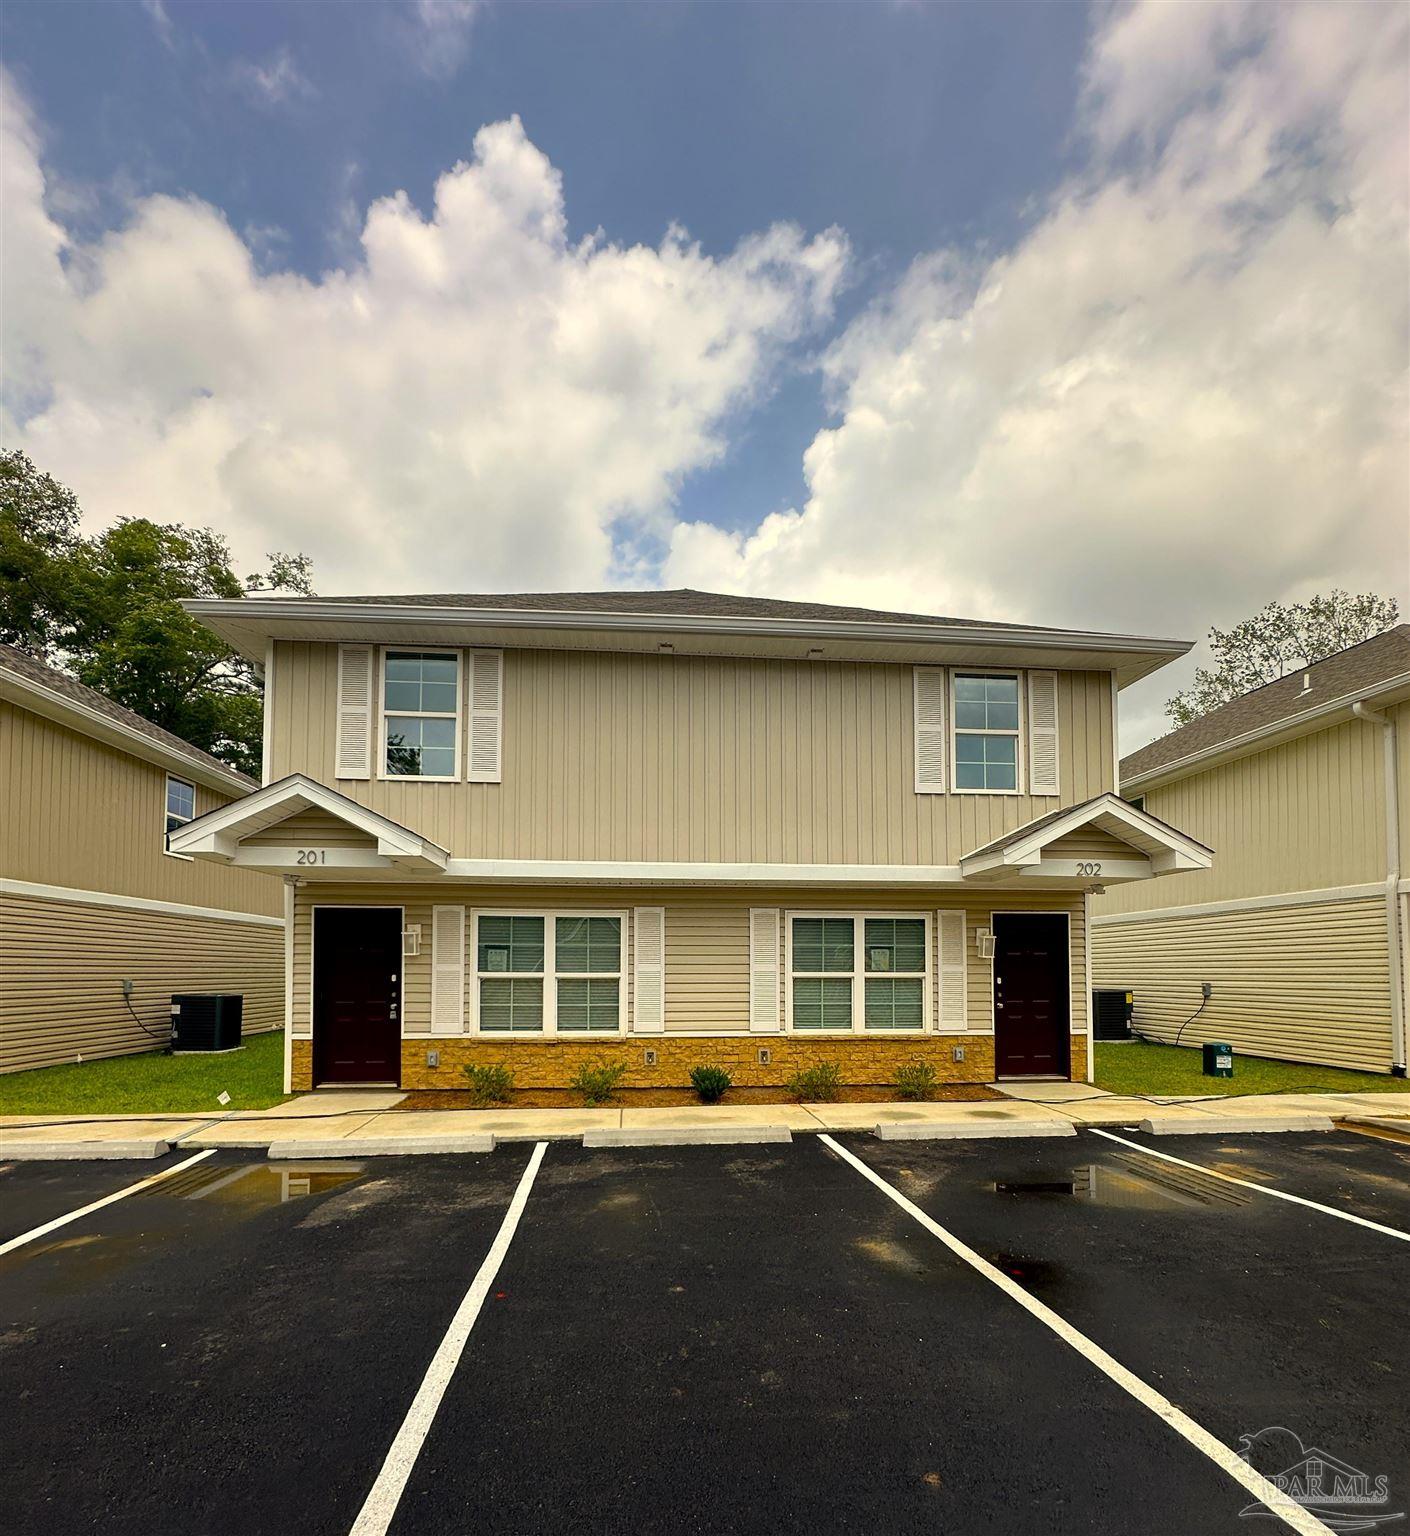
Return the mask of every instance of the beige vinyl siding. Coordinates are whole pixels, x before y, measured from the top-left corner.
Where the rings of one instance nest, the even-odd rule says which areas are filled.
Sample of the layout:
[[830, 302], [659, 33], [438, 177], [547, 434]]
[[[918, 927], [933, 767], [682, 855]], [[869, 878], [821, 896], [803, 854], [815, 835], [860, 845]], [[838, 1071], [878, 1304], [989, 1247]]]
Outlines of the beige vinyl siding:
[[1064, 803], [1080, 802], [1113, 786], [1109, 673], [1061, 672], [1058, 691], [1061, 797], [916, 795], [914, 781], [912, 667], [899, 665], [517, 650], [505, 652], [502, 783], [466, 784], [338, 780], [334, 762], [337, 646], [280, 641], [275, 648], [272, 778], [301, 771], [442, 845], [455, 857], [952, 864], [965, 852]]
[[1098, 828], [1086, 827], [1067, 834], [1046, 845], [1043, 852], [1045, 858], [1060, 859], [1095, 860], [1118, 859], [1128, 860], [1145, 856], [1130, 844]]
[[1137, 1031], [1167, 1040], [1200, 1005], [1202, 981], [1211, 981], [1214, 991], [1206, 1008], [1184, 1033], [1183, 1044], [1227, 1040], [1238, 1052], [1386, 1072], [1391, 1062], [1388, 956], [1384, 900], [1374, 898], [1132, 921], [1093, 922], [1093, 968], [1096, 985], [1131, 989], [1135, 995], [1134, 1018]]
[[[268, 875], [171, 857], [164, 853], [166, 770], [0, 700], [0, 877], [40, 884], [277, 916], [283, 912], [280, 881]], [[196, 784], [196, 813], [201, 814], [235, 798]]]
[[320, 809], [312, 809], [295, 814], [241, 840], [244, 845], [286, 848], [305, 844], [341, 848], [376, 848], [376, 839], [338, 817]]
[[132, 1008], [147, 1027], [162, 1034], [169, 1028], [171, 995], [176, 992], [238, 992], [244, 995], [244, 1032], [251, 1033], [283, 1026], [283, 928], [233, 919], [207, 918], [6, 895], [0, 896], [0, 1049], [0, 1071], [8, 1071], [147, 1050], [159, 1045], [134, 1022], [121, 994], [122, 979], [133, 980]]
[[1093, 906], [1098, 915], [1384, 881], [1386, 876], [1384, 762], [1381, 727], [1353, 721], [1149, 790], [1145, 810], [1215, 850], [1214, 868], [1109, 889]]
[[[681, 891], [673, 888], [492, 888], [437, 883], [433, 890], [414, 884], [366, 886], [305, 885], [297, 892], [294, 931], [294, 1035], [305, 1038], [311, 1034], [311, 913], [314, 905], [405, 906], [404, 923], [421, 925], [420, 955], [404, 958], [403, 1032], [413, 1035], [430, 1032], [430, 929], [432, 904], [463, 904], [468, 910], [627, 910], [628, 924], [623, 983], [627, 990], [630, 1028], [631, 949], [630, 910], [637, 905], [665, 907], [665, 1033], [748, 1033], [749, 946], [748, 913], [751, 907], [777, 907], [781, 912], [815, 909], [857, 913], [870, 911], [932, 913], [943, 908], [966, 911], [967, 1030], [992, 1030], [992, 965], [977, 958], [975, 929], [990, 925], [992, 911], [1056, 911], [1070, 914], [1071, 1027], [1075, 1033], [1086, 1029], [1087, 1011], [1082, 971], [1084, 954], [1082, 895], [1076, 892], [1027, 893], [946, 888], [926, 891], [743, 889]], [[467, 912], [466, 1029], [471, 1017], [469, 990], [475, 979]], [[938, 979], [932, 954], [932, 1020], [938, 1018]]]

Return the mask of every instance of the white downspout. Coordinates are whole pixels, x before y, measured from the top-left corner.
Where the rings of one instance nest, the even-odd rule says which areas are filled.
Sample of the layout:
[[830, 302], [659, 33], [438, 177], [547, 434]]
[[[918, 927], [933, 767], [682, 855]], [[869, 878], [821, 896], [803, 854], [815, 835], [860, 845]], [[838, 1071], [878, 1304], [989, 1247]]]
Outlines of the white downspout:
[[1392, 1075], [1405, 1076], [1407, 1064], [1406, 1022], [1399, 912], [1400, 851], [1397, 728], [1391, 717], [1371, 709], [1362, 701], [1352, 704], [1353, 716], [1367, 723], [1381, 726], [1383, 735], [1386, 845], [1386, 909], [1392, 1036]]
[[1091, 887], [1084, 891], [1084, 911], [1083, 915], [1084, 937], [1084, 958], [1086, 1017], [1086, 1053], [1087, 1061], [1086, 1082], [1093, 1085], [1095, 1076], [1092, 957], [1091, 916]]

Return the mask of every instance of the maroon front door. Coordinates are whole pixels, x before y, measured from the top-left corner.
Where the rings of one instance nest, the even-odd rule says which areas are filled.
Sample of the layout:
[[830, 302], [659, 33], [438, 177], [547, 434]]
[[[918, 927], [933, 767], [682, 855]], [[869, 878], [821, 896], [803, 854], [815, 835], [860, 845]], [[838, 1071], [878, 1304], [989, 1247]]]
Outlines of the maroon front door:
[[996, 1072], [999, 1077], [1067, 1076], [1069, 1071], [1069, 972], [1067, 919], [1061, 914], [995, 914], [994, 992]]
[[401, 910], [392, 908], [316, 908], [314, 912], [314, 993], [313, 1032], [315, 1080], [320, 1083], [399, 1083], [401, 967]]

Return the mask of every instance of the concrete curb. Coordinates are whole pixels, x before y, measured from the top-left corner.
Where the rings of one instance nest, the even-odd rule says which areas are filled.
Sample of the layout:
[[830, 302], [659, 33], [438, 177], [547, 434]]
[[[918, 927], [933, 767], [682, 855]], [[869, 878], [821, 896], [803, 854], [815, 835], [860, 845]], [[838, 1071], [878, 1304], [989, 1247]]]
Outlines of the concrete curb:
[[1063, 1137], [1076, 1135], [1076, 1128], [1071, 1122], [1035, 1121], [982, 1122], [946, 1121], [878, 1124], [872, 1131], [874, 1138], [885, 1141], [900, 1141], [946, 1139], [978, 1139], [1020, 1137]]
[[489, 1153], [495, 1149], [495, 1136], [486, 1133], [433, 1136], [352, 1137], [315, 1141], [289, 1140], [271, 1143], [268, 1150], [269, 1159], [312, 1159], [330, 1157], [355, 1157], [465, 1153]]
[[1242, 1116], [1203, 1114], [1195, 1121], [1184, 1118], [1145, 1119], [1140, 1122], [1139, 1130], [1156, 1135], [1242, 1134], [1260, 1132], [1328, 1132], [1334, 1129], [1332, 1120], [1326, 1115], [1304, 1113], [1282, 1115]]
[[703, 1125], [686, 1127], [639, 1127], [616, 1129], [602, 1128], [583, 1132], [582, 1143], [585, 1148], [608, 1148], [691, 1145], [770, 1144], [792, 1143], [792, 1133], [786, 1126], [770, 1125]]
[[1336, 1116], [1338, 1123], [1354, 1126], [1362, 1126], [1401, 1132], [1410, 1136], [1410, 1116], [1404, 1117], [1381, 1116], [1366, 1114], [1344, 1114]]
[[170, 1144], [164, 1140], [41, 1142], [0, 1143], [0, 1161], [99, 1160], [141, 1160], [158, 1158], [168, 1152]]

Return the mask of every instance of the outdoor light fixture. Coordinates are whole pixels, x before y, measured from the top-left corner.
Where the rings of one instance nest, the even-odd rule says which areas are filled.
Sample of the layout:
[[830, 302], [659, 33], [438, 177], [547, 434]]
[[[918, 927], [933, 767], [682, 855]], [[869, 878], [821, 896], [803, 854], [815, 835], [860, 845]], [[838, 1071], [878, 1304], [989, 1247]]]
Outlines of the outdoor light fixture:
[[994, 936], [991, 928], [984, 927], [976, 929], [975, 936], [978, 953], [981, 959], [992, 960], [994, 956]]

